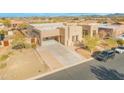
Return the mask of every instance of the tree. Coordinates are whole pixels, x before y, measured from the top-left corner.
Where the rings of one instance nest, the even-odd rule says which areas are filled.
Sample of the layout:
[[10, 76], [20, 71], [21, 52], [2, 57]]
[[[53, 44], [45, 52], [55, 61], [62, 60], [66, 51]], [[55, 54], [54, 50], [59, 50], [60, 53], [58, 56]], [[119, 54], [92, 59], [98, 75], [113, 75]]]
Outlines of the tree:
[[86, 36], [84, 39], [84, 43], [90, 51], [92, 53], [96, 47], [99, 43], [99, 38], [95, 37]]
[[5, 36], [5, 31], [4, 30], [0, 30], [0, 40], [3, 40]]
[[0, 30], [0, 35], [3, 34], [5, 34], [5, 31], [4, 30]]
[[[20, 32], [16, 32], [14, 36], [13, 37], [12, 45], [13, 47], [22, 45], [23, 46], [25, 43], [25, 38]], [[23, 48], [24, 47], [22, 47], [22, 48]]]
[[117, 39], [117, 44], [121, 46], [124, 44], [124, 40], [120, 39], [118, 41]]
[[18, 28], [24, 30], [22, 29], [26, 29], [30, 26], [28, 24], [24, 23], [23, 24], [19, 24]]
[[109, 47], [113, 47], [117, 46], [117, 41], [115, 39], [111, 38], [110, 38], [106, 40], [105, 41]]
[[2, 22], [5, 26], [10, 27], [11, 25], [11, 24], [10, 20], [6, 19], [3, 19]]

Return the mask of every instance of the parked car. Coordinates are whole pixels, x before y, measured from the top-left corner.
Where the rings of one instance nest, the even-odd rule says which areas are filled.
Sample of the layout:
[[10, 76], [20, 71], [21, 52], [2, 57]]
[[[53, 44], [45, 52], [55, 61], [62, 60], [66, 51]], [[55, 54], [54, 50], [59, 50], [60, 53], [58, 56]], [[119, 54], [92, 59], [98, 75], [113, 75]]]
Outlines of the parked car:
[[116, 52], [121, 54], [124, 53], [124, 46], [120, 46], [116, 48], [115, 49]]
[[95, 57], [97, 60], [106, 62], [108, 59], [113, 59], [115, 56], [115, 51], [113, 50], [105, 50], [107, 51], [103, 51], [100, 53]]
[[97, 55], [101, 53], [101, 51], [96, 51], [94, 52], [93, 52], [91, 56], [95, 58], [97, 56], [99, 56]]

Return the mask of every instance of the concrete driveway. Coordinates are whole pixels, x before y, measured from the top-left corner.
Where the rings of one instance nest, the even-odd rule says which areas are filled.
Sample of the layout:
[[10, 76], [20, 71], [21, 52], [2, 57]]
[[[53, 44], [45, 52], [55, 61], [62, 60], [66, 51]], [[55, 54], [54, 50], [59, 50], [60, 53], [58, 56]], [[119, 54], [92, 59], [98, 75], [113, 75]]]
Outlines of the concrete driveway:
[[84, 58], [74, 51], [63, 45], [54, 40], [46, 40], [48, 41], [44, 41], [42, 46], [38, 48], [37, 49], [37, 50], [41, 56], [47, 64], [52, 69], [61, 68], [59, 67], [71, 65], [76, 63], [79, 62], [83, 61], [85, 58]]

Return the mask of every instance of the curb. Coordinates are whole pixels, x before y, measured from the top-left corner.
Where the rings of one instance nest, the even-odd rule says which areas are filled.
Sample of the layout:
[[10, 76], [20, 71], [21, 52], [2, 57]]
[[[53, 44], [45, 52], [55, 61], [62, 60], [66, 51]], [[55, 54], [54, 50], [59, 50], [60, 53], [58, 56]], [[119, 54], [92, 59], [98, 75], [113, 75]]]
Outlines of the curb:
[[86, 62], [89, 61], [93, 60], [93, 58], [88, 58], [90, 59], [87, 59], [81, 62], [71, 65], [67, 66], [54, 70], [47, 73], [47, 72], [41, 75], [36, 76], [26, 79], [27, 80], [35, 80], [39, 78], [41, 78], [48, 75], [52, 74], [65, 69], [78, 65]]

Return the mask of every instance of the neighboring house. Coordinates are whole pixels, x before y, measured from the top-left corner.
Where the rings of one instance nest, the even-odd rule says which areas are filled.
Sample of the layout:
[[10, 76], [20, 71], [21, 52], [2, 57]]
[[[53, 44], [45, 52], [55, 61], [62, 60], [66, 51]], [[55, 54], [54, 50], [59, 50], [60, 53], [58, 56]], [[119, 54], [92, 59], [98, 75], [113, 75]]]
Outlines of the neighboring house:
[[14, 28], [18, 28], [19, 25], [26, 23], [25, 21], [15, 20], [11, 20], [11, 27]]
[[109, 37], [114, 37], [114, 38], [124, 33], [124, 25], [100, 25], [98, 28], [98, 32], [100, 33], [101, 32], [105, 32], [105, 34], [101, 36], [104, 38]]
[[101, 38], [116, 37], [124, 33], [124, 25], [117, 25], [103, 24], [99, 24], [93, 23], [95, 24], [91, 23], [93, 24], [83, 25], [82, 24], [83, 28], [83, 36], [84, 36], [88, 35], [92, 37], [93, 36], [97, 36]]

